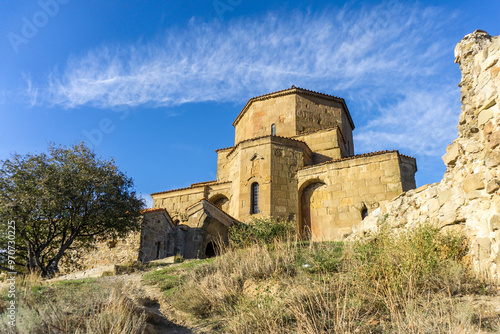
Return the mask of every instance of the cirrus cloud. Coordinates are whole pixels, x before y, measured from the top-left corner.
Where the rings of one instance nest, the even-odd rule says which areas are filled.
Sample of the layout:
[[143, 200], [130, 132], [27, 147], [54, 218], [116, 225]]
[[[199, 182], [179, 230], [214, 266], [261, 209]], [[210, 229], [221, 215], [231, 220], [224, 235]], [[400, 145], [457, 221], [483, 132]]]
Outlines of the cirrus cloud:
[[36, 93], [35, 100], [66, 108], [132, 106], [174, 107], [186, 103], [215, 101], [243, 103], [250, 97], [296, 85], [342, 96], [356, 101], [355, 119], [361, 120], [356, 141], [362, 151], [377, 149], [381, 145], [403, 149], [415, 154], [439, 156], [443, 148], [455, 135], [458, 94], [449, 83], [449, 76], [442, 73], [445, 55], [452, 51], [453, 42], [442, 38], [443, 32], [454, 15], [436, 8], [398, 2], [389, 2], [380, 5], [358, 8], [352, 4], [339, 9], [331, 8], [317, 12], [296, 12], [292, 14], [269, 13], [264, 16], [232, 20], [225, 24], [214, 22], [201, 22], [194, 17], [185, 28], [173, 28], [153, 41], [123, 45], [104, 45], [88, 51], [85, 55], [72, 57], [61, 70], [54, 69], [38, 88], [29, 80], [29, 91]]

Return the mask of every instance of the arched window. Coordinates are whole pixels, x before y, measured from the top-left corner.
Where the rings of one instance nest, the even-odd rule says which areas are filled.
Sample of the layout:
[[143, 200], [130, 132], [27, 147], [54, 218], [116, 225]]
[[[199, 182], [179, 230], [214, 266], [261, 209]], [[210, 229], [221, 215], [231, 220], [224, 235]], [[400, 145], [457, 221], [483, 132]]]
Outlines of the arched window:
[[260, 212], [259, 207], [259, 184], [255, 182], [251, 186], [251, 214], [256, 214]]
[[361, 211], [361, 216], [363, 221], [368, 215], [368, 210], [365, 208], [364, 207]]
[[275, 136], [276, 134], [276, 124], [272, 124], [271, 127], [271, 135]]

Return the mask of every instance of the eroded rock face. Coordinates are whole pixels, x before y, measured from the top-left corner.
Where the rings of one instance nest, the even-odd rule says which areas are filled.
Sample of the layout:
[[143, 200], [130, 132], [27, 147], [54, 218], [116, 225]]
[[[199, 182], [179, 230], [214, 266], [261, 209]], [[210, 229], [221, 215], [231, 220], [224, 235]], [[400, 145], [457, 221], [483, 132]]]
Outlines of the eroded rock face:
[[448, 147], [443, 159], [447, 169], [441, 182], [424, 186], [407, 192], [381, 207], [364, 220], [362, 224], [355, 228], [352, 237], [360, 237], [377, 230], [379, 223], [384, 220], [393, 227], [408, 227], [427, 222], [434, 223], [444, 229], [457, 229], [463, 231], [470, 238], [471, 252], [476, 270], [500, 281], [500, 107], [500, 37], [492, 36], [483, 31], [478, 30], [466, 36], [455, 48], [456, 63], [460, 66], [462, 77], [460, 84], [462, 107], [458, 128], [459, 134], [457, 139]]

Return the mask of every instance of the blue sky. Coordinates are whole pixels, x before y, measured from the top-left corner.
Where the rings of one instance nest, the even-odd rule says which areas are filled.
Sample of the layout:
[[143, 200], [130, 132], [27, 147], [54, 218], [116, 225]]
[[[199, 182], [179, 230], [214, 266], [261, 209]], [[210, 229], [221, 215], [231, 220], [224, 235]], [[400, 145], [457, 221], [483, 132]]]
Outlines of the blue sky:
[[493, 35], [500, 34], [500, 1], [422, 1], [418, 2], [326, 1], [252, 1], [240, 0], [184, 1], [53, 0], [27, 1], [1, 2], [0, 20], [0, 161], [14, 153], [43, 152], [49, 142], [69, 145], [85, 140], [104, 158], [113, 157], [121, 169], [134, 179], [138, 192], [146, 196], [153, 192], [188, 186], [192, 183], [216, 179], [216, 149], [233, 145], [234, 136], [232, 122], [249, 98], [293, 85], [345, 98], [355, 123], [355, 150], [356, 154], [393, 148], [418, 159], [417, 185], [440, 181], [445, 169], [441, 159], [447, 145], [458, 136], [456, 128], [460, 111], [459, 68], [454, 62], [453, 47], [467, 34], [481, 28]]

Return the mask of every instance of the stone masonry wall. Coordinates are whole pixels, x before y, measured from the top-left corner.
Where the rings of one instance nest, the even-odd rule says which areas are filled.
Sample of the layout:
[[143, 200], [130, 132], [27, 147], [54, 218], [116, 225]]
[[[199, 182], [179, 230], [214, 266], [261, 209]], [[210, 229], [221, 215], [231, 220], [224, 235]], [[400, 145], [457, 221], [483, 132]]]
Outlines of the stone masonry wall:
[[293, 137], [293, 139], [302, 141], [306, 143], [313, 153], [312, 160], [312, 164], [319, 164], [333, 159], [334, 160], [340, 159], [344, 157], [352, 155], [347, 148], [340, 130], [337, 126], [334, 128], [307, 133]]
[[61, 264], [61, 273], [67, 273], [79, 270], [86, 270], [109, 265], [117, 265], [136, 261], [138, 258], [141, 237], [140, 232], [133, 232], [124, 238], [116, 240], [108, 240], [97, 243], [94, 249], [90, 251], [81, 253], [71, 253], [70, 251], [68, 255], [75, 257], [76, 263], [64, 259]]
[[348, 119], [339, 102], [329, 101], [311, 96], [297, 95], [297, 106], [296, 104], [297, 112], [296, 120], [297, 124], [297, 133], [310, 132], [330, 128], [337, 126], [340, 128], [347, 143], [348, 151], [348, 155], [354, 155], [352, 131], [353, 129]]
[[271, 125], [276, 124], [276, 135], [286, 137], [290, 137], [296, 134], [295, 114], [296, 106], [296, 97], [292, 94], [259, 101], [254, 101], [243, 116], [235, 126], [235, 145], [244, 140], [269, 135], [271, 134]]
[[488, 35], [485, 31], [478, 30], [466, 36], [457, 46], [455, 50], [456, 61], [459, 65], [462, 73], [462, 78], [460, 83], [462, 107], [458, 128], [458, 138], [447, 148], [447, 152], [443, 157], [447, 169], [441, 182], [427, 185], [407, 192], [374, 212], [356, 229], [354, 237], [359, 237], [377, 229], [379, 222], [384, 221], [394, 227], [409, 227], [421, 223], [430, 222], [442, 228], [462, 231], [469, 237], [474, 268], [479, 272], [500, 281], [500, 119], [500, 38]]
[[381, 203], [387, 202], [403, 192], [403, 184], [412, 182], [409, 180], [402, 180], [401, 165], [405, 164], [412, 165], [415, 171], [415, 159], [401, 155], [396, 151], [391, 152], [382, 152], [364, 156], [359, 156], [315, 166], [305, 167], [297, 172], [301, 207], [299, 221], [301, 225], [311, 225], [311, 239], [316, 241], [337, 239], [351, 232], [352, 225], [361, 221], [363, 209], [370, 212], [378, 208]]
[[140, 261], [145, 262], [163, 258], [174, 254], [176, 228], [168, 216], [165, 210], [160, 210], [150, 209], [150, 212], [143, 215], [141, 227], [141, 237], [140, 250], [137, 254]]

